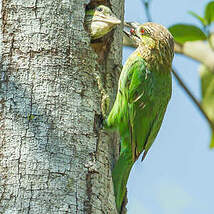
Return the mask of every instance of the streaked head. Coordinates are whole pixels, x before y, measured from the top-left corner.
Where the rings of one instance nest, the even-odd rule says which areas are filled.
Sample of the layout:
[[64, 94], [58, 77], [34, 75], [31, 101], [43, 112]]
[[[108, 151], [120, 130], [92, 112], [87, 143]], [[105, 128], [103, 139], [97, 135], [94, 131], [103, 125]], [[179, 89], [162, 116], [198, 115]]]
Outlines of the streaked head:
[[154, 45], [154, 48], [158, 48], [163, 54], [164, 52], [166, 56], [171, 58], [172, 59], [174, 55], [174, 41], [173, 37], [169, 31], [168, 30], [168, 29], [161, 25], [156, 23], [149, 22], [138, 26], [134, 29], [131, 29], [130, 34], [131, 32], [132, 36], [134, 39], [138, 44], [139, 45], [150, 45], [148, 44]]

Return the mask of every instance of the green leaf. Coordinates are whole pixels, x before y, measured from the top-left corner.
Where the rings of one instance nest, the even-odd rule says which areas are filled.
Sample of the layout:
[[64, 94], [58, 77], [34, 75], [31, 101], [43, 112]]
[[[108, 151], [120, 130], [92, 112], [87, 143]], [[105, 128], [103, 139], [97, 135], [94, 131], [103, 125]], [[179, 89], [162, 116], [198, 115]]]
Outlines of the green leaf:
[[[206, 66], [202, 65], [201, 65], [199, 69], [200, 72], [201, 84], [202, 97], [201, 104], [204, 110], [212, 122], [213, 124], [214, 122], [214, 72], [208, 69]], [[210, 144], [210, 148], [214, 148], [214, 130], [212, 130], [212, 135]]]
[[214, 21], [214, 1], [209, 2], [206, 6], [205, 11], [205, 16], [204, 17], [207, 22], [208, 26], [209, 25]]
[[169, 30], [173, 36], [176, 42], [183, 44], [184, 43], [188, 41], [205, 40], [207, 39], [207, 37], [203, 31], [199, 28], [193, 25], [181, 24], [177, 24], [170, 27], [169, 26]]
[[194, 12], [193, 11], [189, 11], [188, 13], [197, 19], [201, 22], [203, 26], [206, 26], [208, 24], [206, 20], [207, 19], [205, 19]]

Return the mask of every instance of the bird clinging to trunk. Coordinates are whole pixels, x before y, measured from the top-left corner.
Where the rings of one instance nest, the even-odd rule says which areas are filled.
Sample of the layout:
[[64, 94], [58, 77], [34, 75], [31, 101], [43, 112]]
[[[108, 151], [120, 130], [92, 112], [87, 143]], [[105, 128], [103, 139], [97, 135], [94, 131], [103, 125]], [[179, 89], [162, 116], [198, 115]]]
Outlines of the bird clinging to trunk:
[[115, 26], [121, 23], [121, 21], [115, 16], [111, 10], [111, 9], [106, 6], [102, 5], [100, 5], [93, 9], [86, 10], [85, 20], [85, 24], [86, 28], [90, 35], [92, 40], [98, 39], [102, 37], [112, 30]]
[[173, 38], [169, 31], [166, 28], [159, 24], [149, 22], [136, 27], [136, 29], [131, 29], [131, 33], [130, 38], [135, 40], [139, 47], [130, 55], [123, 68], [119, 79], [117, 96], [112, 109], [104, 125], [108, 129], [118, 130], [121, 138], [121, 149], [119, 158], [114, 167], [112, 173], [117, 210], [120, 212], [126, 191], [126, 186], [130, 171], [135, 161], [137, 160], [141, 153], [143, 153], [142, 160], [143, 160], [155, 139], [161, 126], [166, 109], [171, 96], [172, 87], [171, 72], [171, 67], [174, 54], [174, 43]]

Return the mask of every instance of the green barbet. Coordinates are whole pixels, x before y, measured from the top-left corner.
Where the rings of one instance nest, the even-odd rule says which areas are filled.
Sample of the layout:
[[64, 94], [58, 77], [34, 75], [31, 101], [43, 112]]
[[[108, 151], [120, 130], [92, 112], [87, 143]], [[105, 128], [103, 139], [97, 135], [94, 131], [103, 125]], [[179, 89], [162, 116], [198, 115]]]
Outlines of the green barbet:
[[94, 40], [102, 37], [112, 30], [115, 26], [121, 23], [121, 21], [115, 16], [111, 10], [111, 9], [106, 6], [102, 5], [100, 5], [93, 9], [86, 10], [85, 20], [85, 24], [86, 28], [90, 35], [92, 40]]
[[172, 36], [168, 30], [161, 25], [154, 23], [146, 23], [139, 26], [135, 29], [131, 29], [131, 38], [135, 40], [139, 47], [130, 55], [123, 68], [119, 79], [117, 96], [112, 109], [104, 125], [108, 129], [118, 130], [121, 138], [121, 149], [119, 158], [113, 169], [112, 175], [113, 179], [117, 210], [119, 213], [126, 193], [126, 186], [130, 171], [134, 163], [143, 151], [142, 161], [144, 159], [155, 139], [161, 126], [166, 109], [171, 96], [172, 86], [171, 73], [171, 69], [174, 52], [174, 41]]

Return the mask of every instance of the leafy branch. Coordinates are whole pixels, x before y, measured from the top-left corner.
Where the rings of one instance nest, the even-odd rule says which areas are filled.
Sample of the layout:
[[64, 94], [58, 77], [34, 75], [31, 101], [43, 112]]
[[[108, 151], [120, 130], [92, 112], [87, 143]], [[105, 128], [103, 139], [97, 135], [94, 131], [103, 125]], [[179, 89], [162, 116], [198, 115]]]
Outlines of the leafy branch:
[[151, 0], [142, 0], [142, 2], [144, 6], [146, 14], [146, 15], [148, 22], [151, 22], [152, 20], [149, 7], [150, 7]]

